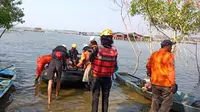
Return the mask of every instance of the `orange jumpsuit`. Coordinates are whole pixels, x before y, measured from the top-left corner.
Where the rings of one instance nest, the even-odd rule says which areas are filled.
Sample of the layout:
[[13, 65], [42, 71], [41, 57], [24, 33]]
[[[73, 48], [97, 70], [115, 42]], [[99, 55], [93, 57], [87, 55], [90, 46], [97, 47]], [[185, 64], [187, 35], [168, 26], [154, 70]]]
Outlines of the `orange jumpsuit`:
[[50, 63], [50, 62], [52, 58], [52, 54], [47, 55], [41, 56], [37, 59], [37, 65], [36, 76], [40, 76], [43, 70], [44, 70], [44, 66], [49, 63]]
[[79, 66], [84, 65], [84, 73], [82, 81], [85, 82], [89, 82], [90, 78], [91, 64], [89, 60], [89, 54], [91, 54], [87, 51], [86, 51], [82, 53], [81, 58], [78, 64], [77, 63], [77, 67], [81, 67]]

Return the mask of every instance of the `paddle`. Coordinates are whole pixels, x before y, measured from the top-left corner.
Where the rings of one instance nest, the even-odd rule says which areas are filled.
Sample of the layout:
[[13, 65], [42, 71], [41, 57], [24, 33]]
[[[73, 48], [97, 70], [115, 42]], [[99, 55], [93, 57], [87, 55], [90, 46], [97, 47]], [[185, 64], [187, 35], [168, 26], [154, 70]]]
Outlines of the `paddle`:
[[15, 65], [11, 65], [9, 66], [4, 68], [0, 70], [0, 72], [12, 67], [13, 66]]

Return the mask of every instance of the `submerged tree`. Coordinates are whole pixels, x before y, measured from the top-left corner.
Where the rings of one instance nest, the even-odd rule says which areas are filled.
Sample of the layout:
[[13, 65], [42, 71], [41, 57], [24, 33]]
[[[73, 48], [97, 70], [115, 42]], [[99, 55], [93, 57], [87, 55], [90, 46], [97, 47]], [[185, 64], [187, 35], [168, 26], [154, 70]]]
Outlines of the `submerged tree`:
[[6, 30], [7, 29], [8, 29], [12, 28], [15, 24], [20, 23], [24, 23], [24, 20], [21, 18], [24, 16], [23, 9], [18, 6], [22, 4], [22, 1], [20, 0], [3, 0], [1, 1], [0, 2], [0, 28], [4, 28], [4, 30], [1, 34], [0, 37], [1, 39], [1, 37]]

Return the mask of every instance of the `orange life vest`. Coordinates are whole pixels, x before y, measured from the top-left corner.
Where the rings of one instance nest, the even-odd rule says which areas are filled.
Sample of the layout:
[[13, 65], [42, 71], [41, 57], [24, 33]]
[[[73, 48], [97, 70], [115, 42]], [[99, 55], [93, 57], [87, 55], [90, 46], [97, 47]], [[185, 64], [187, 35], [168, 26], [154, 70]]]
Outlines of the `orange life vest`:
[[102, 46], [98, 46], [98, 52], [96, 57], [95, 58], [93, 63], [92, 64], [92, 69], [94, 76], [98, 77], [111, 76], [113, 75], [115, 69], [116, 63], [116, 61], [118, 53], [115, 47], [114, 46], [110, 48], [106, 48]]

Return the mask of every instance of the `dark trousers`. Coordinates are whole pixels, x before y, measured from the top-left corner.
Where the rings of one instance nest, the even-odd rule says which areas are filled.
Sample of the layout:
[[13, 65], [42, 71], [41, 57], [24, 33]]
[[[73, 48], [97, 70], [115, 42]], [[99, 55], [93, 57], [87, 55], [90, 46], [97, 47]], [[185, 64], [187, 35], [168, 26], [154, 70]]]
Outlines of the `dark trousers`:
[[92, 87], [93, 85], [92, 90], [92, 112], [98, 112], [98, 107], [100, 92], [100, 88], [102, 92], [102, 112], [108, 112], [108, 109], [109, 95], [112, 84], [112, 82], [111, 77], [102, 77], [96, 78], [94, 77], [92, 81]]
[[159, 86], [152, 85], [152, 94], [153, 92], [151, 107], [151, 112], [169, 112], [172, 107], [173, 103], [173, 93], [171, 92], [171, 88], [167, 87]]
[[63, 64], [62, 61], [56, 59], [52, 59], [48, 67], [47, 72], [47, 79], [49, 80], [53, 80], [54, 78], [54, 74], [56, 73], [58, 74], [56, 74], [58, 79], [62, 78], [61, 77], [62, 72], [62, 68]]

